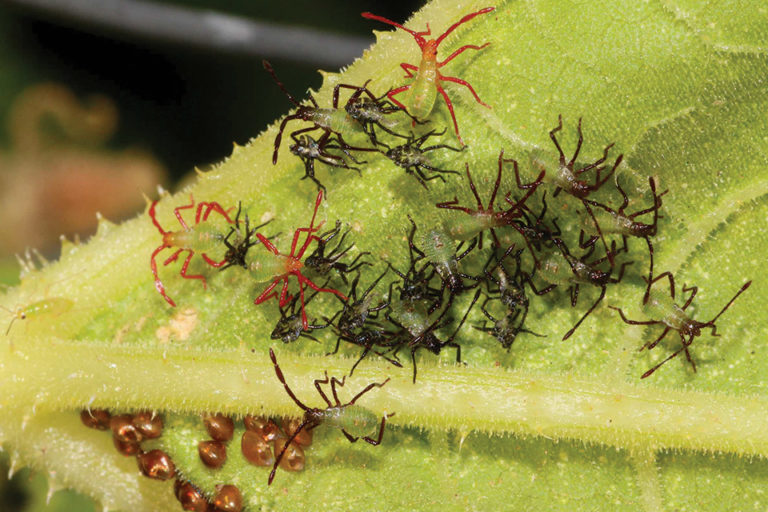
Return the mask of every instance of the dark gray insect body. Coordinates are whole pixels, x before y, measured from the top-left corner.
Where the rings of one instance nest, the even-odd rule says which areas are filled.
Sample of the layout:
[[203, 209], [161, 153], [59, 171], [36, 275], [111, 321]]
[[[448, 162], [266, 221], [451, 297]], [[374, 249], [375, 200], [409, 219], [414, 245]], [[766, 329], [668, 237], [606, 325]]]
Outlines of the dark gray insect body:
[[415, 357], [416, 352], [420, 349], [425, 349], [438, 356], [444, 347], [451, 347], [456, 349], [456, 362], [461, 363], [461, 347], [454, 340], [467, 318], [481, 291], [477, 290], [465, 314], [454, 332], [443, 341], [436, 335], [436, 331], [450, 324], [452, 319], [445, 317], [450, 308], [445, 307], [434, 320], [430, 321], [430, 314], [427, 310], [427, 305], [423, 302], [391, 301], [390, 305], [391, 311], [387, 313], [387, 319], [400, 329], [395, 339], [399, 340], [394, 349], [395, 357], [400, 349], [406, 347], [410, 349], [413, 368], [413, 380], [415, 384], [417, 372]]
[[[559, 125], [549, 132], [550, 138], [559, 152], [559, 160], [558, 169], [551, 178], [552, 183], [556, 187], [554, 193], [555, 198], [563, 190], [577, 198], [584, 199], [607, 182], [623, 159], [623, 155], [619, 155], [608, 173], [601, 175], [607, 167], [602, 165], [607, 159], [609, 150], [614, 146], [610, 144], [604, 148], [603, 156], [594, 162], [578, 169], [575, 168], [575, 163], [581, 149], [583, 141], [583, 135], [581, 127], [581, 117], [578, 123], [578, 139], [576, 148], [570, 160], [567, 159], [559, 143], [555, 134], [563, 128], [562, 115], [558, 116]], [[592, 185], [578, 177], [589, 171], [595, 171], [595, 179]], [[534, 165], [542, 165], [537, 160]]]
[[295, 143], [290, 146], [290, 152], [301, 159], [305, 167], [305, 174], [301, 179], [311, 179], [321, 190], [326, 191], [325, 187], [315, 176], [315, 161], [320, 162], [332, 167], [353, 170], [360, 175], [361, 171], [359, 167], [350, 166], [342, 156], [330, 153], [331, 149], [340, 151], [356, 164], [361, 164], [367, 162], [357, 160], [350, 152], [350, 150], [363, 150], [365, 149], [351, 147], [338, 140], [334, 144], [329, 132], [325, 133], [317, 140], [303, 132], [313, 131], [317, 128], [311, 127], [306, 129], [294, 131], [291, 136]]
[[[649, 176], [649, 185], [652, 193], [654, 204], [650, 207], [628, 215], [625, 211], [629, 203], [628, 196], [617, 181], [616, 186], [622, 196], [623, 201], [617, 210], [592, 200], [584, 200], [584, 205], [589, 216], [583, 227], [584, 231], [596, 234], [584, 243], [581, 239], [579, 244], [584, 247], [594, 244], [597, 238], [602, 239], [603, 244], [608, 252], [608, 247], [603, 234], [621, 234], [625, 250], [627, 246], [627, 237], [630, 236], [644, 239], [648, 245], [650, 262], [648, 280], [653, 280], [653, 264], [654, 250], [650, 238], [656, 235], [659, 216], [658, 211], [662, 204], [661, 197], [669, 191], [667, 190], [657, 195], [654, 179]], [[635, 218], [653, 212], [653, 220], [651, 224], [639, 222]], [[647, 293], [642, 302], [647, 302], [648, 298]]]
[[[335, 376], [329, 379], [327, 371], [323, 380], [318, 379], [314, 380], [314, 384], [319, 394], [328, 405], [325, 409], [308, 407], [299, 400], [287, 384], [271, 347], [269, 353], [277, 376], [289, 397], [305, 412], [302, 422], [290, 436], [276, 458], [268, 479], [268, 486], [272, 483], [277, 468], [287, 449], [293, 441], [304, 429], [311, 430], [324, 423], [339, 429], [352, 444], [361, 438], [366, 442], [375, 446], [381, 443], [387, 418], [392, 417], [394, 413], [386, 414], [382, 417], [380, 423], [378, 417], [369, 410], [355, 403], [358, 399], [375, 387], [382, 387], [388, 382], [389, 378], [380, 383], [371, 383], [345, 404], [340, 403], [337, 393], [337, 387], [344, 386], [345, 378], [338, 380]], [[320, 385], [329, 383], [334, 401], [330, 400]], [[379, 424], [378, 436], [374, 439], [368, 435]]]
[[322, 234], [317, 241], [317, 247], [314, 252], [307, 257], [304, 261], [304, 265], [312, 270], [319, 275], [328, 275], [332, 270], [337, 272], [344, 282], [347, 283], [346, 274], [359, 269], [365, 265], [372, 265], [367, 262], [359, 262], [359, 260], [370, 253], [366, 252], [360, 252], [351, 263], [347, 264], [339, 261], [342, 258], [354, 247], [354, 243], [343, 249], [341, 248], [351, 228], [348, 228], [342, 235], [336, 246], [326, 255], [325, 252], [327, 244], [341, 231], [341, 222], [337, 220], [335, 228], [326, 233]]
[[410, 123], [423, 125], [423, 121], [418, 120], [386, 98], [387, 94], [377, 98], [367, 87], [369, 80], [361, 87], [345, 84], [339, 84], [334, 87], [333, 102], [335, 108], [339, 103], [339, 93], [341, 88], [350, 89], [354, 91], [345, 104], [344, 109], [350, 117], [360, 123], [373, 144], [377, 145], [377, 138], [374, 127], [378, 127], [390, 135], [406, 139], [409, 137], [396, 131], [403, 123], [391, 115], [401, 112], [407, 117]]
[[[412, 136], [408, 138], [405, 144], [391, 148], [380, 142], [377, 144], [386, 148], [382, 153], [397, 166], [403, 168], [408, 174], [412, 174], [424, 188], [428, 188], [426, 182], [436, 179], [445, 180], [442, 174], [459, 174], [458, 171], [441, 169], [434, 165], [431, 158], [427, 153], [439, 149], [446, 149], [460, 153], [464, 148], [459, 149], [445, 144], [439, 144], [423, 148], [422, 146], [428, 138], [434, 135], [443, 135], [445, 131], [438, 133], [433, 130], [419, 137]], [[431, 171], [435, 173], [429, 177], [425, 171]]]
[[564, 336], [563, 340], [568, 339], [604, 298], [608, 284], [614, 284], [621, 281], [626, 267], [633, 263], [629, 261], [621, 264], [618, 277], [612, 278], [613, 264], [607, 272], [597, 267], [606, 261], [610, 262], [616, 254], [614, 243], [613, 250], [603, 257], [593, 261], [587, 261], [595, 247], [591, 247], [588, 252], [579, 258], [573, 257], [561, 239], [555, 237], [553, 241], [560, 251], [556, 253], [551, 253], [536, 269], [540, 277], [551, 284], [540, 291], [536, 289], [530, 277], [527, 278], [532, 290], [538, 295], [542, 295], [551, 291], [559, 285], [567, 285], [570, 292], [572, 308], [576, 306], [581, 285], [586, 284], [599, 287], [601, 291], [599, 297], [587, 311]]
[[[303, 320], [300, 312], [295, 311], [300, 296], [298, 295], [292, 299], [290, 304], [284, 308], [280, 308], [280, 313], [281, 317], [271, 334], [271, 339], [279, 339], [285, 343], [290, 343], [295, 341], [300, 337], [308, 338], [316, 342], [319, 341], [308, 332], [328, 327], [330, 323], [322, 324], [317, 324], [309, 323], [306, 328], [303, 325]], [[306, 300], [305, 305], [309, 303], [315, 296], [318, 292], [315, 292]]]
[[[693, 319], [686, 313], [686, 309], [690, 306], [698, 291], [697, 286], [689, 287], [683, 286], [683, 293], [692, 292], [682, 307], [678, 306], [675, 301], [675, 283], [671, 272], [665, 272], [648, 282], [646, 293], [647, 300], [643, 304], [643, 311], [651, 318], [655, 318], [659, 320], [637, 321], [628, 319], [621, 309], [613, 306], [609, 307], [618, 311], [623, 321], [631, 325], [663, 325], [664, 329], [660, 336], [653, 341], [645, 344], [640, 350], [653, 349], [671, 331], [677, 331], [681, 340], [681, 348], [644, 373], [640, 378], [647, 378], [663, 365], [683, 352], [695, 373], [696, 367], [688, 349], [694, 339], [702, 334], [702, 329], [712, 328], [711, 336], [718, 336], [715, 322], [753, 282], [751, 280], [746, 282], [720, 311], [709, 322], [701, 322]], [[653, 284], [666, 277], [669, 281], [670, 289], [669, 295], [651, 289]]]

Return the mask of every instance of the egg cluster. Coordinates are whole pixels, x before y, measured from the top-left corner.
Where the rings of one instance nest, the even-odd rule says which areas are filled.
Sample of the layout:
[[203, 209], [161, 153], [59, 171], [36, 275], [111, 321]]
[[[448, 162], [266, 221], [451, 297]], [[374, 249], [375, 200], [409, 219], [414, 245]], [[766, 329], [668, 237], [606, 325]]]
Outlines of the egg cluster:
[[[102, 409], [81, 410], [80, 419], [85, 426], [98, 430], [111, 431], [115, 447], [121, 455], [135, 457], [140, 471], [147, 478], [164, 481], [175, 477], [174, 492], [183, 510], [202, 512], [240, 512], [243, 508], [243, 496], [237, 486], [232, 484], [219, 484], [212, 495], [208, 496], [191, 482], [182, 477], [176, 469], [171, 457], [161, 449], [147, 449], [141, 445], [146, 441], [159, 441], [163, 433], [163, 419], [159, 414], [148, 412], [113, 415]], [[301, 471], [305, 466], [305, 451], [312, 443], [312, 430], [301, 427], [303, 418], [288, 418], [274, 419], [249, 415], [242, 418], [244, 429], [240, 439], [240, 448], [243, 458], [254, 466], [281, 468], [287, 471]], [[222, 414], [203, 415], [202, 421], [210, 438], [199, 441], [197, 447], [200, 461], [208, 468], [215, 470], [221, 468], [227, 460], [227, 448], [235, 433], [235, 420]]]

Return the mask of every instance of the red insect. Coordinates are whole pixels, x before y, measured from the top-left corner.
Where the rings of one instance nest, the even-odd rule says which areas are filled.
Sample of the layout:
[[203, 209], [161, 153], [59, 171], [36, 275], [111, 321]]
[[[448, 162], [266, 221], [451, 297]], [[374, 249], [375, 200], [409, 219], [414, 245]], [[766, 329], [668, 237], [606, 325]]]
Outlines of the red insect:
[[[294, 232], [290, 254], [281, 254], [269, 239], [258, 233], [254, 233], [258, 240], [250, 243], [249, 239], [254, 232], [248, 233], [244, 242], [248, 246], [261, 242], [271, 254], [260, 258], [244, 265], [257, 282], [273, 281], [254, 301], [256, 305], [260, 304], [278, 295], [274, 289], [282, 280], [283, 284], [279, 297], [279, 305], [282, 309], [291, 302], [293, 296], [288, 293], [289, 277], [293, 275], [298, 279], [300, 292], [301, 302], [302, 325], [304, 330], [308, 329], [309, 325], [305, 309], [304, 291], [306, 286], [318, 292], [333, 293], [346, 302], [347, 297], [337, 290], [319, 287], [308, 278], [302, 274], [301, 270], [304, 266], [302, 259], [307, 249], [313, 241], [320, 241], [320, 237], [314, 234], [320, 229], [323, 224], [314, 225], [317, 212], [323, 197], [322, 189], [318, 194], [311, 222], [308, 228], [297, 228]], [[302, 232], [307, 234], [305, 241], [297, 250], [298, 243]]]
[[[364, 18], [383, 22], [410, 33], [414, 38], [422, 52], [422, 58], [419, 66], [407, 63], [399, 64], [406, 73], [406, 78], [416, 78], [412, 83], [390, 90], [386, 95], [391, 101], [417, 118], [424, 119], [432, 110], [438, 93], [443, 97], [451, 115], [457, 137], [460, 143], [465, 145], [460, 135], [452, 103], [440, 82], [445, 81], [456, 83], [467, 87], [474, 97], [476, 101], [487, 108], [492, 108], [482, 101], [469, 83], [456, 77], [445, 76], [440, 73], [439, 69], [468, 49], [480, 50], [491, 44], [487, 43], [480, 45], [465, 45], [457, 49], [447, 58], [440, 63], [437, 59], [437, 53], [440, 43], [453, 31], [458, 27], [479, 15], [493, 11], [496, 7], [487, 7], [478, 11], [468, 14], [452, 25], [441, 35], [435, 39], [424, 39], [432, 34], [428, 23], [426, 31], [419, 32], [406, 28], [400, 24], [386, 18], [367, 12], [361, 13]], [[395, 99], [395, 95], [410, 89], [410, 93], [405, 102], [409, 106]]]
[[166, 248], [178, 248], [163, 264], [167, 265], [177, 260], [182, 252], [187, 250], [188, 254], [181, 268], [180, 275], [188, 279], [200, 279], [206, 287], [206, 278], [202, 275], [193, 275], [187, 274], [188, 267], [195, 253], [200, 252], [201, 257], [210, 265], [217, 268], [221, 267], [227, 263], [226, 258], [220, 261], [213, 260], [205, 253], [220, 247], [224, 236], [213, 224], [207, 222], [212, 212], [220, 214], [230, 224], [234, 223], [224, 208], [218, 202], [201, 202], [197, 204], [193, 227], [189, 226], [182, 216], [182, 210], [195, 208], [195, 201], [190, 194], [190, 204], [181, 206], [174, 209], [174, 214], [183, 228], [178, 231], [166, 231], [158, 222], [155, 211], [158, 201], [154, 201], [151, 205], [148, 212], [154, 224], [162, 236], [162, 243], [152, 253], [150, 262], [156, 289], [171, 306], [176, 306], [175, 302], [166, 294], [165, 288], [158, 274], [156, 256]]

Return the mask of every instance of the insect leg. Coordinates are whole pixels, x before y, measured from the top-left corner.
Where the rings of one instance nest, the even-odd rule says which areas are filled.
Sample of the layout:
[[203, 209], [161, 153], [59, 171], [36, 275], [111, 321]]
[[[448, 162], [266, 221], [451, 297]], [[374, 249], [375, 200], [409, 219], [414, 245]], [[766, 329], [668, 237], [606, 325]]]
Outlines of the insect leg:
[[161, 295], [171, 306], [175, 307], [176, 305], [174, 301], [166, 294], [164, 286], [159, 278], [157, 266], [156, 259], [157, 254], [169, 246], [162, 244], [152, 253], [150, 261], [151, 266], [151, 270], [155, 278], [155, 285], [156, 289]]
[[654, 348], [672, 329], [671, 327], [667, 326], [662, 333], [657, 339], [650, 343], [646, 343], [646, 344], [638, 350], [641, 351], [645, 348], [648, 348], [650, 350]]
[[471, 85], [467, 81], [454, 77], [445, 76], [441, 75], [439, 79], [445, 81], [456, 83], [464, 86], [469, 89], [472, 94], [477, 102], [486, 107], [491, 109], [491, 106], [482, 101], [479, 96]]
[[460, 135], [459, 130], [452, 103], [447, 94], [438, 81], [434, 84], [438, 92], [443, 97], [451, 116], [457, 138], [459, 142], [462, 146], [466, 146], [463, 140]]
[[207, 283], [206, 279], [203, 275], [197, 274], [199, 275], [191, 275], [187, 274], [188, 267], [194, 255], [194, 251], [189, 251], [189, 253], [183, 264], [181, 269], [180, 274], [183, 278], [190, 279], [198, 279], [202, 281], [204, 288], [207, 288]]
[[326, 370], [324, 375], [324, 379], [314, 379], [314, 385], [320, 395], [326, 403], [327, 403], [329, 407], [333, 407], [333, 405], [323, 390], [321, 384], [329, 384], [329, 378]]
[[582, 317], [566, 334], [563, 338], [563, 341], [569, 338], [578, 327], [597, 306], [603, 299], [606, 293], [606, 286], [602, 286], [600, 295], [596, 302], [590, 308]]
[[339, 399], [337, 394], [337, 390], [336, 386], [343, 387], [345, 383], [346, 376], [343, 376], [341, 380], [337, 379], [335, 376], [331, 378], [331, 388], [334, 399], [336, 403], [335, 405], [341, 407], [341, 403]]
[[382, 440], [385, 427], [386, 421], [389, 417], [394, 416], [395, 413], [391, 413], [389, 414], [385, 414], [382, 418], [377, 438], [375, 440], [367, 436], [361, 438], [368, 443], [374, 446], [378, 446]]
[[254, 300], [254, 304], [258, 305], [278, 294], [272, 290], [277, 286], [281, 279], [282, 278], [277, 278]]
[[372, 383], [367, 386], [348, 402], [348, 405], [352, 405], [361, 397], [375, 387], [381, 388], [390, 381], [389, 377], [387, 379], [380, 383]]
[[289, 396], [302, 410], [307, 411], [310, 409], [298, 399], [288, 385], [280, 368], [277, 362], [276, 357], [272, 348], [269, 349], [270, 358], [273, 364], [278, 379], [283, 385], [286, 391]]
[[190, 199], [191, 203], [187, 205], [180, 206], [174, 209], [174, 213], [177, 219], [184, 229], [189, 229], [188, 226], [184, 220], [181, 213], [181, 209], [190, 209], [194, 207], [195, 203], [192, 194], [190, 194]]

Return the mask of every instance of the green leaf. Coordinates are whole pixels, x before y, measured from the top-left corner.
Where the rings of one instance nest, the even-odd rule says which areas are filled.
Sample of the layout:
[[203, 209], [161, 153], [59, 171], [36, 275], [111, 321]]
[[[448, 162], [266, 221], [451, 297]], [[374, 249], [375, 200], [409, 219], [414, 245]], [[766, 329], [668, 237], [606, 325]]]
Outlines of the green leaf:
[[[680, 347], [674, 332], [653, 350], [638, 350], [659, 335], [659, 328], [628, 327], [606, 305], [622, 307], [630, 318], [645, 319], [640, 306], [649, 257], [643, 241], [631, 240], [634, 267], [568, 341], [560, 341], [598, 295], [585, 287], [576, 309], [561, 289], [533, 302], [527, 325], [547, 338], [521, 335], [508, 353], [486, 334], [466, 327], [458, 338], [466, 366], [455, 365], [453, 349], [418, 357], [418, 382], [412, 385], [409, 363], [402, 370], [369, 357], [344, 387], [346, 400], [369, 383], [391, 377], [389, 384], [364, 396], [358, 403], [378, 415], [392, 412], [381, 447], [349, 443], [336, 429], [318, 427], [303, 473], [278, 472], [274, 485], [266, 487], [268, 469], [248, 466], [240, 456], [238, 435], [229, 445], [229, 462], [218, 472], [201, 466], [196, 443], [206, 437], [198, 413], [218, 411], [233, 415], [297, 416], [300, 412], [279, 384], [266, 352], [278, 312], [274, 303], [251, 304], [264, 287], [235, 272], [212, 272], [196, 259], [189, 269], [208, 275], [208, 289], [178, 276], [176, 267], [161, 267], [162, 280], [179, 307], [170, 309], [154, 288], [148, 260], [161, 239], [146, 214], [118, 227], [103, 221], [98, 234], [85, 245], [65, 245], [61, 261], [25, 274], [22, 285], [3, 296], [0, 304], [15, 311], [62, 298], [72, 301], [71, 309], [38, 312], [14, 324], [0, 364], [0, 436], [22, 464], [39, 468], [112, 508], [165, 510], [172, 501], [170, 486], [138, 478], [133, 461], [114, 454], [107, 434], [77, 427], [76, 412], [87, 406], [121, 410], [151, 409], [163, 412], [167, 427], [158, 444], [171, 454], [180, 472], [212, 495], [215, 484], [236, 483], [252, 508], [315, 509], [483, 509], [592, 510], [600, 508], [635, 510], [724, 510], [765, 510], [768, 479], [768, 408], [765, 336], [768, 322], [760, 306], [768, 299], [762, 267], [768, 241], [762, 223], [768, 214], [766, 167], [766, 11], [759, 2], [629, 2], [614, 6], [558, 1], [508, 2], [466, 24], [439, 47], [441, 59], [464, 44], [492, 43], [487, 49], [464, 52], [442, 71], [470, 82], [491, 109], [480, 106], [463, 86], [446, 85], [467, 149], [461, 153], [441, 152], [436, 166], [461, 171], [467, 162], [484, 202], [490, 194], [500, 151], [519, 162], [524, 182], [535, 178], [534, 157], [553, 175], [557, 154], [548, 134], [562, 113], [565, 128], [558, 135], [566, 155], [574, 151], [577, 120], [583, 118], [584, 143], [579, 162], [592, 162], [613, 142], [611, 157], [626, 155], [618, 173], [634, 200], [628, 211], [648, 207], [647, 176], [657, 177], [665, 194], [658, 235], [654, 240], [656, 274], [671, 270], [678, 282], [700, 287], [692, 315], [703, 322], [713, 317], [748, 279], [753, 284], [717, 322], [719, 338], [702, 335], [690, 347], [698, 372], [680, 356], [643, 381], [641, 374]], [[438, 211], [433, 204], [458, 196], [461, 204], [474, 204], [464, 176], [449, 176], [445, 185], [433, 181], [428, 192], [380, 155], [370, 155], [360, 178], [352, 171], [319, 167], [317, 176], [329, 190], [317, 220], [349, 222], [357, 250], [369, 251], [377, 265], [364, 271], [361, 283], [369, 283], [385, 269], [381, 259], [406, 269], [408, 212], [422, 231], [438, 222], [455, 222], [459, 212]], [[283, 141], [278, 165], [270, 165], [277, 123], [181, 194], [163, 199], [157, 209], [164, 228], [177, 229], [172, 210], [194, 198], [232, 206], [241, 201], [253, 220], [265, 221], [277, 247], [286, 252], [294, 228], [308, 224], [317, 191]], [[380, 94], [405, 82], [399, 62], [419, 63], [418, 49], [409, 33], [386, 31], [365, 55], [341, 74], [327, 74], [316, 99], [329, 105], [334, 84], [370, 84]], [[346, 374], [358, 351], [342, 348], [342, 355], [324, 356], [336, 342], [330, 332], [317, 332], [323, 343], [301, 342], [275, 348], [289, 386], [310, 406], [321, 406], [312, 379]], [[439, 34], [462, 16], [487, 5], [434, 1], [414, 16], [407, 26]], [[583, 208], [565, 193], [550, 201], [568, 237], [577, 235]], [[427, 128], [448, 126], [445, 143], [453, 144], [446, 105], [438, 99]], [[310, 315], [330, 315], [339, 303], [321, 293], [313, 302]], [[508, 165], [501, 193], [517, 191]], [[469, 304], [467, 296], [452, 305], [458, 318]], [[601, 198], [616, 205], [615, 191], [602, 190]], [[480, 324], [483, 316], [475, 309], [468, 323]], [[303, 123], [291, 121], [283, 139]]]

